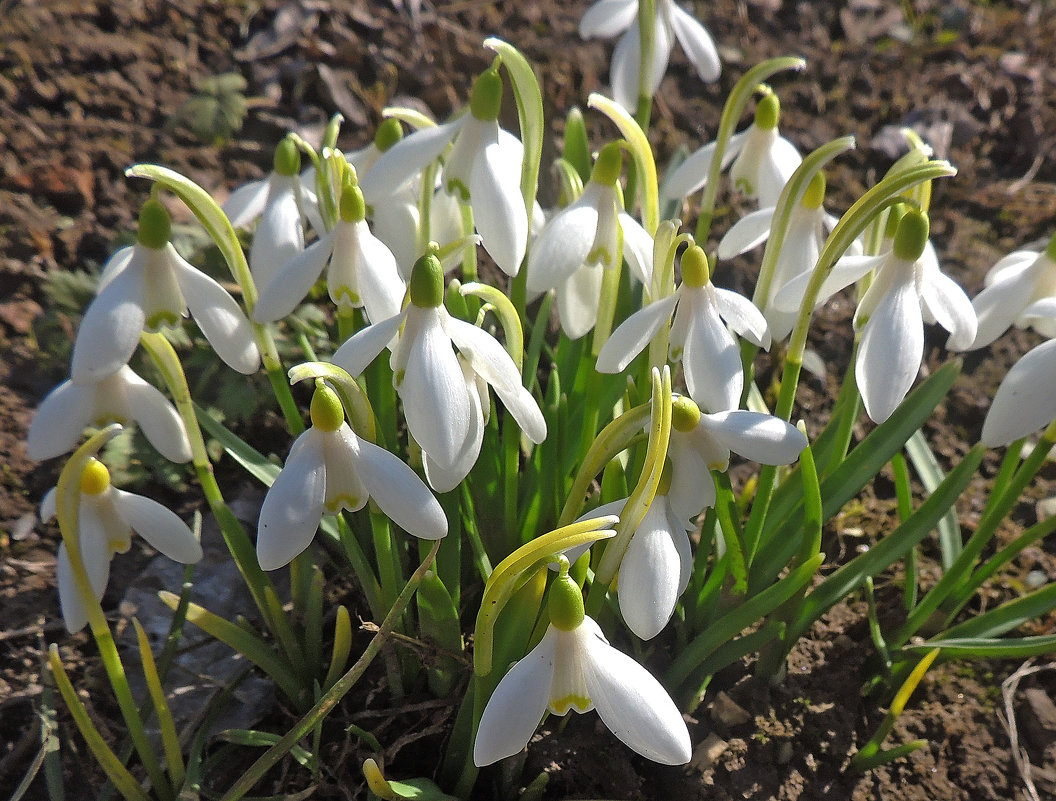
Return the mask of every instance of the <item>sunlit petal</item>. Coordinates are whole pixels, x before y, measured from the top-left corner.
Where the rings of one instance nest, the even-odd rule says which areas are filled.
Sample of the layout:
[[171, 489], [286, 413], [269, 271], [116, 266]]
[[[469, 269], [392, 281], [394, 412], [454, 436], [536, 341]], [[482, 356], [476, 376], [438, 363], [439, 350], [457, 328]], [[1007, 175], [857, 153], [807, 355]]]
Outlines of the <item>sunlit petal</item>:
[[359, 185], [367, 203], [373, 205], [394, 193], [443, 153], [469, 115], [439, 126], [422, 128], [401, 139], [380, 157], [366, 174], [361, 176]]
[[596, 367], [597, 371], [603, 373], [622, 373], [634, 358], [646, 348], [672, 314], [680, 296], [676, 294], [646, 306], [628, 317], [610, 336], [603, 346], [598, 357]]
[[670, 21], [674, 34], [690, 62], [692, 63], [701, 79], [708, 83], [718, 80], [721, 70], [720, 59], [713, 39], [701, 23], [672, 1], [666, 5], [670, 12]]
[[96, 296], [86, 309], [77, 333], [71, 361], [71, 379], [76, 382], [92, 382], [114, 372], [128, 361], [137, 346], [146, 321], [145, 304], [145, 283], [143, 269], [133, 265], [126, 268], [110, 282], [102, 293]]
[[474, 762], [479, 768], [518, 753], [524, 748], [535, 731], [547, 707], [554, 675], [555, 653], [558, 631], [550, 627], [537, 646], [514, 665], [498, 683], [482, 714], [474, 743]]
[[619, 567], [618, 596], [621, 613], [630, 630], [643, 640], [652, 639], [665, 627], [673, 612], [678, 599], [682, 571], [681, 556], [669, 528], [668, 504], [664, 496], [657, 496], [649, 507], [642, 521], [632, 536]]
[[396, 337], [406, 315], [400, 314], [362, 329], [347, 340], [341, 346], [331, 357], [331, 363], [341, 367], [353, 377], [358, 377]]
[[260, 513], [258, 525], [257, 548], [258, 561], [264, 570], [272, 570], [284, 566], [310, 545], [322, 516], [326, 485], [323, 451], [325, 433], [311, 427], [295, 441], [285, 465], [266, 495]]
[[1004, 446], [1049, 424], [1056, 416], [1056, 394], [1051, 390], [1056, 383], [1056, 340], [1050, 340], [1036, 347], [1023, 356], [1009, 371], [999, 387], [985, 421], [982, 432], [982, 441], [989, 447]]
[[730, 228], [720, 241], [717, 252], [719, 259], [728, 259], [745, 252], [761, 244], [768, 238], [773, 219], [775, 208], [771, 206], [766, 206], [741, 218]]
[[631, 25], [636, 18], [638, 4], [637, 0], [599, 0], [589, 7], [581, 19], [579, 26], [579, 34], [583, 39], [596, 38], [610, 38], [614, 37]]
[[331, 232], [310, 245], [281, 267], [267, 283], [260, 286], [260, 291], [256, 304], [253, 309], [253, 319], [259, 323], [274, 322], [289, 315], [306, 296], [320, 276], [333, 252], [335, 235]]
[[880, 299], [865, 326], [855, 368], [855, 375], [866, 410], [872, 420], [878, 423], [885, 421], [898, 406], [908, 392], [919, 370], [923, 354], [923, 322], [919, 299], [912, 282], [900, 282]]
[[807, 444], [806, 436], [794, 426], [779, 418], [768, 414], [744, 410], [733, 410], [719, 413], [703, 415], [698, 428], [704, 428], [728, 449], [756, 462], [773, 465], [784, 465], [794, 462]]
[[202, 548], [193, 533], [177, 515], [165, 506], [149, 498], [113, 488], [113, 502], [118, 513], [134, 531], [144, 538], [150, 545], [171, 559], [185, 564], [197, 562], [202, 556]]
[[469, 188], [475, 226], [483, 240], [484, 248], [502, 270], [509, 276], [516, 276], [526, 251], [529, 229], [528, 215], [520, 188], [521, 166], [523, 147], [518, 139], [496, 127], [495, 131], [483, 137], [483, 149], [479, 151], [470, 176]]
[[141, 378], [126, 366], [114, 376], [123, 383], [123, 394], [127, 401], [129, 415], [134, 419], [148, 440], [161, 455], [170, 461], [177, 463], [188, 462], [193, 456], [184, 424], [177, 410], [161, 391]]
[[447, 520], [439, 503], [414, 471], [393, 454], [365, 440], [359, 440], [360, 477], [367, 488], [371, 497], [392, 521], [409, 533], [419, 538], [431, 540], [439, 539], [446, 535], [448, 530]]

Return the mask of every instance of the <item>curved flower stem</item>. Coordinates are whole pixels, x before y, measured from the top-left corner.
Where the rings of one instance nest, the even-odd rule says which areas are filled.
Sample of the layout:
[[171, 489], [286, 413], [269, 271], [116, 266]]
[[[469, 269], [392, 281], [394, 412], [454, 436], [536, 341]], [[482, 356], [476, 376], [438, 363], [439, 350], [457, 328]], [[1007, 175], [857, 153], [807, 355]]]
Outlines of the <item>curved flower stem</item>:
[[184, 425], [191, 445], [193, 465], [206, 500], [221, 529], [225, 542], [273, 636], [278, 640], [282, 626], [276, 616], [285, 616], [285, 612], [268, 601], [268, 590], [275, 592], [275, 587], [259, 565], [254, 548], [241, 524], [227, 506], [217, 482], [209, 459], [201, 429], [196, 416], [184, 372], [178, 356], [169, 341], [160, 333], [142, 333], [140, 342], [161, 373]]
[[803, 58], [788, 56], [768, 60], [751, 69], [740, 78], [731, 91], [723, 110], [715, 140], [716, 144], [702, 196], [694, 239], [703, 246], [707, 241], [713, 219], [724, 155], [731, 137], [749, 99], [764, 81], [777, 72], [788, 69], [802, 70], [807, 62]]
[[[123, 718], [140, 759], [159, 798], [165, 801], [173, 798], [172, 787], [158, 761], [137, 708], [112, 634], [101, 606], [92, 589], [83, 560], [79, 535], [79, 511], [82, 476], [89, 463], [107, 442], [121, 431], [121, 426], [115, 424], [107, 427], [90, 438], [75, 451], [61, 471], [56, 492], [56, 510], [61, 535], [66, 548], [76, 588], [86, 613], [89, 627], [99, 649], [101, 658]], [[64, 676], [60, 661], [55, 677]]]
[[257, 290], [244, 252], [230, 221], [216, 202], [204, 189], [176, 171], [158, 165], [136, 164], [126, 170], [126, 176], [147, 178], [160, 184], [178, 196], [194, 213], [222, 254], [234, 278], [242, 290], [244, 301], [265, 370], [291, 433], [297, 435], [304, 431], [304, 424], [287, 382], [274, 340], [268, 328], [252, 321], [252, 314], [257, 298]]

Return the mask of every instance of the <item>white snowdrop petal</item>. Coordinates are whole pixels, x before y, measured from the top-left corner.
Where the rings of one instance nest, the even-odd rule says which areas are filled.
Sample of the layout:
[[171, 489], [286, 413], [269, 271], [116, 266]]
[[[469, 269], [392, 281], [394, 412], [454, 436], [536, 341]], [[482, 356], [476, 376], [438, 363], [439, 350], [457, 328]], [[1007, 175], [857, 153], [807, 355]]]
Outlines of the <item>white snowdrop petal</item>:
[[470, 176], [469, 188], [475, 226], [483, 240], [483, 247], [508, 276], [515, 276], [519, 270], [526, 251], [529, 231], [528, 213], [520, 189], [521, 165], [524, 148], [516, 138], [504, 131], [497, 130], [491, 142], [485, 137], [483, 150], [479, 151]]
[[761, 206], [776, 206], [785, 185], [803, 160], [793, 144], [783, 137], [777, 136], [759, 165], [757, 177], [757, 192]]
[[258, 522], [257, 547], [258, 560], [263, 570], [274, 570], [287, 564], [310, 545], [322, 516], [326, 485], [323, 457], [323, 432], [310, 428], [302, 434], [294, 444], [284, 467], [275, 480], [264, 499]]
[[274, 175], [271, 180], [268, 201], [254, 235], [249, 254], [249, 262], [255, 283], [259, 286], [266, 286], [284, 265], [304, 249], [304, 234], [300, 211], [296, 199], [293, 177]]
[[234, 370], [246, 375], [255, 373], [260, 368], [260, 359], [251, 324], [234, 298], [217, 282], [185, 261], [172, 250], [173, 265], [179, 285], [191, 314], [218, 356]]
[[191, 530], [174, 512], [155, 500], [114, 488], [112, 488], [113, 502], [118, 513], [134, 531], [144, 538], [150, 545], [171, 559], [185, 564], [197, 562], [202, 556], [202, 548]]
[[599, 0], [589, 7], [581, 19], [579, 26], [579, 34], [583, 39], [596, 38], [610, 38], [614, 37], [631, 25], [636, 18], [638, 5], [637, 0]]
[[435, 540], [444, 537], [448, 530], [447, 520], [439, 503], [415, 472], [396, 456], [369, 442], [360, 439], [359, 444], [360, 477], [372, 498], [386, 515], [407, 532], [422, 539]]
[[984, 286], [988, 287], [996, 283], [1000, 283], [1010, 279], [1014, 275], [1037, 260], [1040, 254], [1034, 251], [1020, 250], [1006, 255], [991, 267], [984, 279]]
[[[77, 587], [67, 549], [64, 543], [59, 546], [56, 567], [56, 574], [61, 612], [68, 632], [74, 633], [82, 629], [88, 623], [88, 614]], [[91, 558], [86, 560], [85, 568], [97, 600], [101, 599], [108, 581], [109, 569], [109, 555], [94, 553]]]
[[[705, 509], [714, 506], [716, 495], [714, 481], [710, 473], [711, 457], [695, 447], [691, 437], [681, 432], [672, 431], [668, 455], [672, 464], [672, 482], [668, 497], [671, 507], [680, 519], [690, 519], [701, 513]], [[727, 450], [724, 461], [729, 458]]]
[[598, 212], [595, 202], [597, 184], [588, 184], [583, 195], [572, 204], [559, 212], [546, 224], [537, 237], [529, 254], [527, 284], [529, 291], [537, 292], [555, 288], [567, 279], [585, 263], [595, 238], [598, 221]]
[[[845, 256], [838, 260], [828, 276], [822, 283], [817, 300], [819, 305], [837, 292], [859, 280], [872, 270], [880, 268], [891, 254], [889, 253], [872, 256]], [[780, 288], [773, 299], [773, 306], [780, 311], [791, 312], [797, 311], [804, 295], [812, 273], [807, 271], [794, 278]]]
[[623, 742], [638, 753], [661, 764], [676, 765], [687, 763], [692, 755], [692, 746], [687, 726], [674, 702], [656, 679], [632, 658], [595, 638], [585, 639], [587, 657], [584, 661], [584, 677], [591, 699], [603, 722]]
[[1049, 424], [1056, 416], [1056, 394], [1051, 390], [1056, 381], [1056, 338], [1043, 343], [1026, 353], [1009, 371], [1000, 385], [984, 423], [981, 440], [989, 447], [1004, 446]]
[[720, 59], [713, 39], [700, 22], [673, 2], [667, 6], [670, 10], [670, 22], [674, 34], [690, 62], [692, 63], [701, 79], [708, 83], [718, 80], [721, 70]]
[[[438, 319], [442, 309], [422, 309], [411, 306], [417, 320], [408, 315], [407, 328], [403, 335], [408, 349], [405, 367], [397, 376], [399, 393], [403, 403], [408, 427], [417, 442], [441, 465], [451, 466], [461, 453], [470, 430], [471, 402], [463, 374], [451, 344]], [[416, 322], [416, 330], [412, 331], [412, 322]]]
[[[371, 233], [365, 222], [356, 223], [355, 262], [359, 271], [355, 284], [362, 299], [364, 309], [369, 320], [373, 322], [384, 320], [399, 314], [407, 287], [400, 276], [395, 256], [385, 244]], [[332, 266], [343, 263], [345, 254], [336, 249]]]
[[400, 326], [406, 316], [402, 313], [393, 317], [363, 328], [343, 343], [331, 357], [331, 362], [340, 367], [354, 377], [358, 377], [398, 335]]
[[596, 367], [598, 372], [611, 374], [623, 372], [634, 358], [646, 348], [672, 314], [680, 294], [675, 294], [644, 307], [627, 318], [610, 336], [603, 346], [598, 357]]
[[952, 350], [966, 350], [976, 338], [978, 323], [977, 316], [971, 302], [961, 287], [949, 277], [937, 270], [927, 273], [921, 285], [921, 300], [938, 324], [950, 333], [947, 347]]
[[570, 339], [579, 339], [594, 327], [597, 318], [604, 268], [599, 265], [581, 267], [566, 281], [558, 287], [557, 296], [558, 315], [562, 329]]
[[268, 192], [268, 179], [262, 179], [247, 183], [232, 192], [221, 206], [222, 211], [226, 214], [234, 228], [245, 227], [262, 214], [267, 200]]
[[910, 389], [919, 370], [923, 354], [923, 321], [919, 299], [912, 282], [902, 282], [895, 286], [880, 299], [865, 326], [855, 368], [855, 375], [867, 413], [874, 422], [882, 423], [893, 413]]
[[718, 258], [724, 260], [732, 258], [753, 248], [763, 243], [769, 236], [775, 210], [774, 206], [767, 206], [750, 213], [736, 222], [726, 233], [720, 241], [717, 251]]
[[[610, 65], [610, 81], [614, 100], [633, 114], [637, 106], [639, 90], [641, 56], [639, 27], [636, 18], [618, 41], [613, 53]], [[653, 62], [651, 66], [651, 79], [645, 89], [651, 96], [655, 94], [666, 71], [673, 43], [673, 37], [668, 25], [659, 20], [655, 30], [656, 37]]]
[[482, 714], [474, 744], [473, 761], [479, 768], [518, 753], [525, 747], [538, 726], [547, 706], [554, 675], [555, 649], [558, 638], [558, 631], [551, 626], [538, 645], [510, 669], [498, 683]]
[[310, 245], [287, 262], [267, 283], [260, 286], [260, 292], [253, 310], [253, 319], [260, 324], [277, 321], [289, 315], [306, 296], [320, 276], [332, 254], [334, 243], [334, 236], [331, 232]]
[[110, 257], [101, 270], [98, 284], [96, 288], [96, 294], [101, 293], [104, 288], [115, 278], [123, 272], [131, 262], [136, 249], [135, 245], [131, 245], [119, 249]]
[[141, 378], [126, 366], [117, 374], [124, 385], [124, 394], [128, 404], [129, 415], [136, 421], [145, 437], [162, 456], [175, 463], [184, 463], [192, 459], [192, 451], [184, 424], [177, 410], [161, 391]]
[[94, 405], [91, 399], [97, 385], [79, 385], [68, 379], [56, 387], [43, 399], [34, 416], [26, 441], [26, 453], [29, 458], [38, 461], [52, 458], [72, 450], [80, 438], [86, 426], [93, 422], [91, 418]]
[[76, 382], [92, 382], [114, 372], [128, 361], [137, 346], [146, 318], [144, 309], [145, 293], [143, 268], [131, 264], [111, 281], [102, 293], [96, 296], [86, 309], [77, 333], [71, 361], [71, 378]]
[[768, 414], [744, 410], [734, 410], [703, 416], [701, 424], [726, 447], [746, 458], [763, 464], [782, 465], [794, 462], [807, 444], [806, 436], [794, 426], [779, 418]]
[[681, 303], [677, 315], [686, 315], [687, 321], [681, 359], [689, 396], [703, 409], [714, 412], [738, 408], [743, 388], [743, 371], [739, 349], [735, 340], [721, 320], [717, 309], [707, 296], [708, 287], [695, 289], [683, 286]]
[[983, 347], [993, 342], [1009, 328], [1030, 302], [1034, 287], [1030, 268], [1031, 262], [1019, 261], [1004, 267], [1002, 280], [990, 283], [973, 299], [972, 304], [976, 312], [978, 325], [975, 338], [968, 349], [972, 350]]
[[467, 388], [469, 403], [469, 429], [461, 448], [452, 463], [447, 465], [441, 464], [428, 453], [424, 452], [423, 466], [430, 486], [437, 492], [448, 492], [456, 488], [466, 477], [475, 464], [481, 449], [486, 418], [482, 403], [488, 403], [485, 384], [483, 393], [476, 386], [476, 379], [464, 359], [459, 358], [459, 363]]
[[521, 387], [521, 375], [512, 358], [499, 342], [489, 333], [474, 325], [450, 316], [441, 317], [444, 330], [474, 371], [493, 387], [511, 391]]
[[623, 233], [623, 256], [630, 268], [634, 277], [646, 287], [650, 286], [652, 277], [653, 239], [639, 222], [625, 212], [619, 212], [618, 217]]
[[633, 534], [619, 567], [618, 596], [621, 613], [630, 630], [643, 640], [652, 639], [665, 627], [673, 612], [679, 596], [679, 587], [682, 571], [681, 557], [668, 527], [667, 502], [665, 496], [657, 496], [649, 507], [641, 523]]
[[379, 157], [370, 170], [360, 177], [359, 185], [367, 203], [373, 205], [393, 194], [433, 161], [439, 158], [466, 120], [467, 115], [451, 122], [433, 127], [422, 128], [404, 137]]
[[719, 314], [736, 333], [758, 347], [768, 350], [772, 342], [766, 319], [752, 302], [738, 293], [733, 291], [715, 287], [714, 291]]

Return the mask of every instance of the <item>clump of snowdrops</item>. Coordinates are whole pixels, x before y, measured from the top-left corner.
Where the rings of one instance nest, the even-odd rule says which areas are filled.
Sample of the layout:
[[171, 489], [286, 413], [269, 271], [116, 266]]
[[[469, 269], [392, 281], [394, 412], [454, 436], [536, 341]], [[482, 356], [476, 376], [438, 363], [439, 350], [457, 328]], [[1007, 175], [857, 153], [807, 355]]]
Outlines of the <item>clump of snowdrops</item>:
[[[128, 799], [241, 798], [290, 753], [317, 774], [323, 722], [379, 655], [392, 698], [424, 690], [462, 700], [435, 765], [421, 765], [422, 777], [390, 782], [375, 758], [361, 766], [369, 788], [381, 798], [468, 798], [477, 786], [520, 785], [517, 761], [545, 717], [595, 711], [615, 737], [646, 758], [671, 766], [690, 761], [695, 737], [686, 722], [719, 669], [747, 657], [759, 676], [779, 683], [790, 649], [823, 613], [853, 593], [866, 593], [879, 668], [874, 678], [894, 712], [853, 760], [863, 770], [909, 753], [921, 742], [882, 748], [894, 717], [934, 660], [1031, 656], [1056, 648], [1056, 636], [1004, 636], [1056, 606], [1056, 584], [1047, 584], [981, 614], [961, 614], [982, 584], [1056, 525], [1053, 519], [1033, 525], [996, 553], [988, 545], [1056, 442], [1053, 341], [1032, 350], [1009, 372], [992, 405], [981, 436], [953, 465], [931, 450], [922, 428], [959, 373], [957, 356], [918, 383], [926, 324], [945, 328], [951, 353], [986, 346], [1014, 324], [1056, 334], [1056, 236], [1043, 252], [1018, 251], [997, 263], [974, 302], [942, 269], [928, 234], [932, 185], [956, 174], [914, 135], [889, 173], [837, 218], [825, 210], [825, 166], [855, 145], [844, 136], [804, 156], [780, 132], [779, 97], [767, 80], [806, 64], [793, 56], [754, 66], [736, 83], [719, 120], [702, 121], [716, 136], [660, 175], [648, 139], [651, 99], [676, 39], [705, 81], [718, 77], [719, 61], [707, 31], [674, 3], [601, 0], [583, 17], [583, 36], [623, 34], [611, 67], [615, 100], [593, 93], [585, 105], [612, 134], [609, 141], [590, 141], [583, 112], [570, 110], [556, 163], [540, 164], [549, 127], [533, 68], [510, 42], [488, 39], [495, 61], [463, 90], [466, 106], [444, 122], [405, 108], [390, 108], [365, 149], [339, 151], [339, 117], [316, 144], [291, 134], [276, 144], [268, 178], [237, 189], [222, 206], [192, 181], [162, 166], [135, 164], [127, 175], [152, 182], [140, 212], [136, 243], [113, 254], [80, 323], [67, 380], [42, 401], [29, 436], [29, 452], [41, 460], [70, 454], [41, 509], [60, 526], [59, 593], [67, 629], [90, 627], [132, 745], [118, 751], [96, 730], [52, 645], [50, 670], [85, 740], [117, 791]], [[271, 746], [232, 786], [216, 787], [203, 737], [180, 738], [162, 687], [178, 635], [157, 658], [134, 620], [149, 699], [134, 699], [101, 601], [113, 557], [128, 549], [133, 530], [170, 558], [190, 565], [201, 557], [200, 531], [154, 500], [114, 485], [102, 449], [123, 426], [134, 426], [162, 459], [189, 466], [259, 613], [253, 622], [227, 620], [196, 603], [193, 580], [161, 596], [174, 609], [173, 633], [192, 623], [231, 647], [271, 680], [299, 721], [286, 733], [255, 733], [252, 743]], [[191, 396], [179, 328], [190, 314], [198, 347], [244, 376], [265, 372], [290, 437], [261, 454]], [[855, 287], [854, 346], [834, 409], [811, 441], [793, 415], [814, 312], [846, 287]], [[821, 553], [823, 526], [888, 464], [894, 475], [900, 523], [866, 551], [835, 567]], [[175, 250], [164, 194], [186, 203], [226, 261], [236, 297]], [[247, 529], [224, 501], [208, 440], [267, 490], [255, 529]], [[974, 531], [963, 531], [954, 507], [991, 447], [1008, 448]], [[354, 654], [351, 610], [324, 603], [327, 576], [350, 577], [377, 626], [367, 649]], [[893, 629], [882, 627], [872, 603], [872, 581], [897, 569], [904, 578], [904, 619]], [[726, 168], [734, 191], [759, 205], [716, 242], [710, 229]], [[714, 283], [730, 259], [763, 245], [756, 289], [749, 299]], [[918, 580], [916, 553], [929, 538], [941, 554], [942, 574], [928, 587]], [[733, 456], [761, 466], [749, 482], [735, 483], [727, 472]], [[138, 349], [161, 379], [156, 387], [128, 366]], [[556, 176], [558, 202], [541, 208], [540, 176]], [[519, 133], [499, 127], [501, 109], [516, 104]], [[305, 334], [308, 307], [326, 311], [311, 337]], [[755, 369], [769, 369], [774, 392], [760, 391]], [[305, 409], [290, 388], [302, 383], [311, 389]], [[276, 571], [289, 571], [288, 597], [277, 590]], [[919, 503], [911, 492], [912, 472], [927, 490]], [[150, 715], [161, 732], [160, 746], [145, 733]], [[852, 434], [863, 414], [871, 421], [860, 442]]]

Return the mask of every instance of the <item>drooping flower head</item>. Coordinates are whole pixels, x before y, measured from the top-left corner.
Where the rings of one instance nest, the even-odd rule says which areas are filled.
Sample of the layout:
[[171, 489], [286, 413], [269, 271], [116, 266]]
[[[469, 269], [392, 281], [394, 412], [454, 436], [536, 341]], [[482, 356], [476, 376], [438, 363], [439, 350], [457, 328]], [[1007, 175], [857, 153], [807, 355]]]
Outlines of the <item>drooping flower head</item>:
[[481, 717], [474, 744], [474, 763], [481, 767], [517, 753], [524, 749], [546, 711], [563, 717], [571, 709], [583, 714], [595, 708], [605, 725], [630, 748], [656, 762], [675, 765], [690, 761], [691, 743], [686, 724], [667, 692], [645, 668], [608, 644], [596, 622], [585, 614], [581, 590], [568, 574], [567, 558], [559, 576], [551, 586], [546, 604], [551, 623], [539, 644], [505, 674], [492, 694]]
[[[112, 556], [129, 550], [133, 530], [139, 534], [152, 546], [173, 560], [183, 563], [194, 563], [202, 557], [202, 549], [195, 535], [177, 515], [156, 501], [112, 487], [107, 467], [93, 457], [88, 463], [81, 477], [80, 500], [77, 521], [78, 548], [92, 592], [96, 600], [101, 600], [107, 586]], [[60, 546], [57, 561], [57, 576], [61, 609], [68, 631], [75, 632], [83, 628], [89, 617], [76, 582], [67, 547], [64, 543]], [[41, 519], [47, 521], [56, 515], [56, 489], [51, 489], [41, 502]]]
[[409, 304], [397, 315], [364, 328], [344, 343], [331, 360], [356, 377], [386, 348], [390, 347], [395, 387], [401, 399], [409, 432], [422, 448], [427, 479], [435, 490], [445, 492], [457, 486], [477, 461], [483, 437], [484, 409], [489, 407], [484, 388], [490, 385], [531, 441], [539, 444], [546, 438], [546, 423], [536, 401], [521, 383], [520, 372], [508, 353], [487, 331], [451, 316], [444, 307], [444, 286], [442, 266], [432, 251], [416, 261], [409, 286]]
[[[614, 99], [632, 113], [636, 108], [639, 94], [641, 60], [641, 35], [638, 18], [638, 0], [598, 0], [585, 13], [579, 25], [580, 36], [585, 39], [598, 37], [609, 38], [622, 34], [613, 53], [610, 69], [610, 79]], [[677, 40], [702, 80], [709, 83], [716, 81], [720, 74], [721, 66], [717, 50], [711, 36], [701, 23], [671, 0], [656, 0], [655, 8], [657, 20], [655, 28], [656, 39], [647, 87], [651, 95], [655, 94], [665, 74], [675, 40]]]
[[620, 373], [656, 336], [665, 321], [673, 317], [670, 333], [669, 357], [674, 362], [681, 361], [688, 390], [695, 402], [714, 412], [736, 409], [739, 405], [744, 383], [740, 352], [731, 329], [759, 347], [769, 348], [770, 338], [765, 319], [752, 303], [735, 292], [712, 286], [707, 257], [699, 246], [693, 245], [681, 256], [682, 283], [670, 297], [655, 301], [626, 319], [606, 342], [599, 353], [597, 370], [604, 373]]
[[[722, 157], [721, 167], [730, 166], [730, 174], [736, 188], [749, 198], [757, 199], [761, 208], [776, 206], [783, 188], [802, 160], [794, 145], [779, 134], [780, 104], [776, 94], [768, 93], [758, 101], [753, 122], [746, 130], [731, 136]], [[670, 199], [680, 200], [701, 189], [711, 178], [710, 169], [716, 143], [712, 142], [694, 152], [672, 172], [666, 176], [660, 187], [661, 194]]]
[[295, 440], [285, 464], [265, 498], [258, 522], [257, 555], [261, 567], [266, 570], [281, 568], [310, 545], [323, 514], [337, 514], [343, 509], [358, 512], [371, 498], [397, 526], [420, 538], [435, 540], [447, 535], [447, 521], [439, 504], [418, 476], [396, 456], [356, 435], [345, 421], [343, 407], [336, 393], [320, 381], [317, 385], [310, 408], [312, 426]]
[[249, 321], [237, 303], [220, 284], [184, 260], [170, 243], [171, 219], [159, 200], [149, 199], [140, 212], [137, 244], [116, 252], [104, 267], [97, 295], [85, 311], [73, 349], [71, 375], [75, 383], [93, 382], [115, 372], [129, 361], [143, 331], [155, 332], [164, 326], [175, 326], [189, 311], [218, 356], [232, 368], [244, 374], [251, 374], [259, 368], [260, 358]]
[[529, 217], [520, 188], [523, 145], [517, 138], [499, 127], [498, 120], [502, 102], [502, 78], [495, 65], [479, 75], [473, 87], [468, 111], [453, 121], [435, 127], [423, 128], [405, 137], [380, 156], [372, 168], [360, 181], [366, 198], [378, 197], [403, 186], [452, 145], [445, 161], [442, 176], [445, 189], [470, 205], [476, 229], [487, 252], [507, 275], [515, 276], [526, 251], [529, 229]]
[[124, 424], [136, 422], [147, 439], [164, 458], [177, 463], [188, 462], [193, 456], [184, 423], [174, 406], [159, 390], [140, 377], [128, 365], [122, 365], [118, 370], [94, 382], [83, 383], [67, 380], [54, 389], [45, 397], [36, 413], [27, 438], [27, 455], [34, 460], [49, 459], [72, 450], [88, 426], [100, 427], [113, 422]]
[[583, 336], [596, 324], [604, 269], [614, 269], [622, 252], [632, 269], [632, 274], [646, 286], [651, 280], [652, 239], [642, 226], [623, 210], [618, 184], [622, 163], [620, 145], [611, 142], [600, 151], [590, 177], [580, 197], [552, 217], [536, 237], [526, 266], [528, 291], [539, 292], [555, 289], [560, 323], [567, 336], [574, 339]]
[[378, 321], [398, 314], [405, 291], [394, 256], [387, 246], [372, 234], [366, 220], [366, 207], [362, 192], [352, 180], [342, 187], [339, 208], [339, 218], [334, 228], [285, 264], [262, 289], [252, 315], [257, 322], [271, 322], [285, 317], [298, 305], [326, 269], [329, 295], [342, 313], [355, 308], [364, 308], [369, 321]]
[[1018, 250], [1001, 259], [989, 270], [985, 279], [985, 287], [973, 300], [973, 306], [977, 312], [979, 325], [976, 337], [968, 349], [973, 350], [991, 343], [1014, 324], [1020, 327], [1032, 327], [1044, 336], [1051, 338], [1056, 337], [1056, 233], [1054, 233], [1044, 251]]

